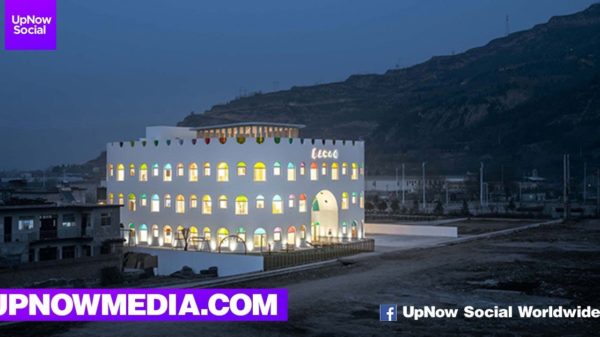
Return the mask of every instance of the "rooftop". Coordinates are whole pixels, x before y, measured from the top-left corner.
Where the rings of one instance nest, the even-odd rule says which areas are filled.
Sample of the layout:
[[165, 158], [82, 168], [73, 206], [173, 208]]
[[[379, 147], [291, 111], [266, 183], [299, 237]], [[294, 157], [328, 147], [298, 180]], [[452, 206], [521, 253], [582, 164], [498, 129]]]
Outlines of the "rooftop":
[[63, 205], [51, 204], [44, 204], [22, 205], [16, 205], [0, 206], [0, 212], [7, 211], [32, 210], [50, 210], [73, 209], [83, 209], [106, 208], [111, 208], [120, 207], [120, 205], [107, 205], [93, 204], [90, 203], [86, 204], [67, 204]]
[[196, 127], [191, 127], [190, 130], [205, 130], [223, 128], [235, 127], [246, 126], [268, 126], [277, 127], [296, 128], [300, 129], [306, 127], [306, 125], [300, 124], [283, 123], [267, 122], [241, 122], [237, 123], [219, 124]]

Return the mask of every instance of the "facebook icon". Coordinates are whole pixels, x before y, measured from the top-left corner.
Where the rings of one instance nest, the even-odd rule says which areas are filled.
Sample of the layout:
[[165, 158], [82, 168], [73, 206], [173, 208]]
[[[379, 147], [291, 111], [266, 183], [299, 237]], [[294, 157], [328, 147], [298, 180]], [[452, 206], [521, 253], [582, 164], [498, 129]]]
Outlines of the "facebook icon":
[[397, 308], [396, 304], [380, 304], [380, 321], [397, 321]]

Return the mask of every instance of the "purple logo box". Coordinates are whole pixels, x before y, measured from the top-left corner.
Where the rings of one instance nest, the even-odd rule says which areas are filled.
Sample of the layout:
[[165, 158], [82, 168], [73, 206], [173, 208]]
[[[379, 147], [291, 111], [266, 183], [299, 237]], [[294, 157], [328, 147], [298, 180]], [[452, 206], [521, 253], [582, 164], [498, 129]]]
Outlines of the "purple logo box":
[[286, 289], [123, 289], [0, 289], [0, 321], [288, 321], [288, 295]]
[[56, 0], [5, 0], [5, 50], [56, 50]]

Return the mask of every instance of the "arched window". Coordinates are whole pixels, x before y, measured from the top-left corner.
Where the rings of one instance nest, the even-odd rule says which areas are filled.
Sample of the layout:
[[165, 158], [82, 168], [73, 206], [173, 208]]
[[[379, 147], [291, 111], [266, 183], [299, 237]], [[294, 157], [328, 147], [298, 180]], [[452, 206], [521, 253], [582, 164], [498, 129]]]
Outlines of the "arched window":
[[176, 234], [177, 242], [181, 242], [185, 237], [185, 228], [181, 225], [177, 227]]
[[108, 175], [109, 176], [111, 177], [114, 176], [114, 165], [112, 164], [108, 164], [108, 169], [107, 167]]
[[173, 239], [172, 230], [170, 226], [166, 225], [165, 227], [164, 225], [163, 234], [164, 238], [163, 238], [165, 246], [166, 245], [172, 245], [173, 241]]
[[358, 234], [357, 223], [356, 221], [353, 221], [351, 225], [351, 237], [352, 239], [356, 239], [358, 238]]
[[305, 164], [306, 163], [302, 162], [301, 161], [299, 169], [301, 177], [302, 176], [306, 175], [305, 174]]
[[282, 230], [281, 227], [276, 227], [274, 230], [274, 234], [273, 238], [275, 242], [277, 242], [281, 241], [281, 234]]
[[245, 162], [238, 162], [237, 165], [237, 175], [240, 176], [245, 176], [246, 174], [247, 166]]
[[360, 175], [364, 175], [364, 162], [361, 162], [360, 164], [360, 168], [359, 172], [360, 170]]
[[342, 235], [345, 236], [347, 235], [347, 222], [343, 221], [345, 222], [342, 222]]
[[266, 166], [265, 164], [261, 162], [257, 162], [254, 166], [254, 181], [257, 182], [262, 182], [266, 181]]
[[176, 213], [185, 213], [185, 198], [184, 196], [180, 194], [181, 195], [177, 195], [176, 200]]
[[349, 207], [349, 200], [347, 191], [342, 193], [341, 205], [341, 209], [348, 209]]
[[204, 176], [210, 176], [211, 174], [211, 167], [210, 163], [206, 162], [203, 167], [204, 171]]
[[289, 162], [288, 164], [287, 171], [287, 180], [290, 181], [295, 181], [296, 179], [296, 171], [295, 167], [293, 163]]
[[192, 182], [197, 182], [198, 180], [198, 167], [196, 163], [191, 163], [189, 166], [189, 181]]
[[281, 166], [280, 162], [276, 161], [273, 166], [273, 175], [275, 176], [279, 176], [281, 173]]
[[259, 209], [264, 209], [265, 205], [265, 201], [264, 196], [260, 195], [259, 194], [256, 198], [256, 208]]
[[190, 208], [197, 208], [198, 204], [198, 200], [196, 195], [192, 194], [190, 197]]
[[283, 203], [282, 199], [279, 195], [275, 195], [272, 200], [272, 214], [283, 214]]
[[301, 240], [305, 240], [306, 238], [306, 227], [305, 225], [301, 225], [300, 230], [300, 238]]
[[114, 204], [114, 193], [109, 193], [108, 196], [108, 204]]
[[245, 195], [241, 195], [236, 197], [235, 202], [235, 214], [238, 215], [247, 215], [248, 213], [248, 199]]
[[184, 176], [185, 172], [184, 171], [184, 164], [182, 163], [178, 163], [177, 168], [177, 176]]
[[140, 166], [139, 175], [139, 180], [140, 182], [144, 182], [148, 181], [148, 167], [146, 163], [142, 163]]
[[152, 240], [154, 244], [158, 244], [159, 240], [158, 241], [159, 235], [159, 229], [158, 225], [154, 224], [153, 226], [152, 224], [152, 236], [153, 240]]
[[241, 240], [246, 241], [246, 232], [244, 228], [243, 227], [239, 227], [237, 230], [237, 235]]
[[364, 208], [364, 193], [362, 192], [360, 192], [359, 202], [359, 206], [360, 208]]
[[202, 201], [202, 213], [205, 214], [212, 214], [212, 201], [210, 196], [208, 195], [204, 195]]
[[346, 175], [347, 174], [347, 170], [348, 164], [345, 162], [343, 162], [342, 165], [342, 175]]
[[352, 163], [351, 166], [352, 164], [351, 176], [351, 180], [358, 180], [358, 167], [357, 163]]
[[139, 227], [139, 241], [142, 242], [148, 242], [148, 229], [146, 224], [141, 224]]
[[136, 244], [136, 235], [135, 226], [134, 222], [129, 224], [129, 228], [128, 237], [126, 238], [126, 242], [129, 243]]
[[193, 226], [189, 227], [188, 243], [194, 246], [197, 245], [199, 236], [197, 227]]
[[352, 192], [351, 197], [351, 202], [352, 204], [356, 204], [357, 202], [357, 194], [356, 192]]
[[129, 173], [130, 177], [135, 177], [135, 164], [131, 163], [129, 166]]
[[312, 162], [310, 168], [310, 179], [311, 181], [315, 181], [318, 180], [318, 166], [316, 162]]
[[128, 210], [132, 212], [135, 212], [136, 210], [136, 196], [132, 193], [131, 192], [128, 196]]
[[268, 239], [266, 231], [262, 228], [258, 228], [254, 231], [253, 242], [253, 246], [256, 248], [261, 248], [266, 247], [268, 243]]
[[321, 173], [322, 176], [326, 176], [327, 174], [327, 163], [323, 162], [322, 164]]
[[296, 241], [295, 239], [296, 229], [294, 226], [290, 226], [288, 229], [287, 236], [287, 244], [290, 245], [295, 245]]
[[334, 180], [339, 180], [339, 167], [337, 162], [333, 162], [331, 166], [331, 179]]
[[119, 193], [118, 196], [118, 204], [120, 205], [124, 205], [124, 195], [121, 193]]
[[[221, 243], [229, 234], [229, 233], [228, 229], [221, 227], [223, 228], [219, 228], [217, 232], [217, 245], [221, 244]], [[221, 247], [228, 247], [229, 245], [228, 240], [227, 240], [222, 243]]]
[[211, 239], [211, 231], [209, 227], [204, 227], [203, 232], [203, 236], [205, 241], [210, 241]]
[[119, 181], [124, 181], [124, 175], [125, 177], [124, 169], [124, 165], [122, 164], [118, 164], [117, 167], [117, 173], [116, 180]]
[[224, 209], [228, 208], [227, 207], [227, 203], [228, 199], [226, 195], [221, 195], [219, 198], [219, 208]]
[[164, 204], [165, 208], [170, 208], [171, 206], [171, 198], [170, 194], [166, 194], [164, 198]]
[[295, 196], [294, 194], [290, 194], [288, 198], [288, 206], [289, 208], [293, 208], [295, 203]]
[[159, 175], [159, 166], [156, 162], [154, 165], [153, 163], [152, 170], [152, 175], [156, 177], [160, 176]]
[[217, 181], [220, 182], [226, 182], [230, 179], [228, 179], [229, 175], [229, 171], [228, 164], [224, 162], [220, 162], [217, 166]]
[[163, 181], [168, 182], [172, 181], [172, 168], [171, 164], [167, 164], [164, 166], [163, 175]]
[[153, 212], [155, 213], [160, 211], [160, 199], [158, 195], [156, 194], [154, 194], [151, 199], [151, 212]]
[[306, 194], [300, 194], [299, 199], [298, 208], [299, 206], [299, 212], [303, 213], [307, 211], [307, 203]]
[[140, 199], [140, 204], [142, 207], [146, 207], [147, 205], [147, 195], [145, 194], [141, 194]]

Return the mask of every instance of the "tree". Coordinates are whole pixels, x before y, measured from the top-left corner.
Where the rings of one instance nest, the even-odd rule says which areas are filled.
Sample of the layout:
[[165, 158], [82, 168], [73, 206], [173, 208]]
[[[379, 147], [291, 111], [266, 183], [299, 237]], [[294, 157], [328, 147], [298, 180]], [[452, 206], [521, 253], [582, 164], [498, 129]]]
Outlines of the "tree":
[[190, 232], [189, 228], [184, 228], [179, 231], [179, 235], [178, 239], [181, 240], [183, 240], [184, 251], [187, 251], [188, 249], [188, 240], [190, 233]]
[[415, 199], [414, 201], [413, 199], [413, 204], [411, 209], [410, 210], [410, 214], [413, 214], [418, 213], [419, 207], [418, 201]]
[[400, 209], [400, 205], [398, 200], [397, 199], [393, 199], [390, 206], [394, 213], [398, 213]]
[[444, 209], [441, 201], [437, 200], [436, 203], [434, 210], [433, 209], [434, 214], [439, 216], [444, 214]]
[[382, 212], [387, 210], [388, 206], [386, 202], [382, 200], [383, 201], [380, 201], [378, 205], [377, 204], [378, 210], [382, 211]]
[[465, 216], [469, 216], [470, 214], [470, 212], [468, 204], [466, 200], [467, 199], [463, 199], [462, 209], [461, 210], [461, 214]]

